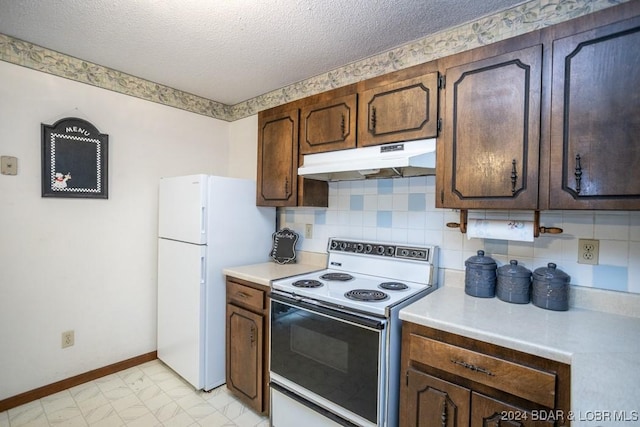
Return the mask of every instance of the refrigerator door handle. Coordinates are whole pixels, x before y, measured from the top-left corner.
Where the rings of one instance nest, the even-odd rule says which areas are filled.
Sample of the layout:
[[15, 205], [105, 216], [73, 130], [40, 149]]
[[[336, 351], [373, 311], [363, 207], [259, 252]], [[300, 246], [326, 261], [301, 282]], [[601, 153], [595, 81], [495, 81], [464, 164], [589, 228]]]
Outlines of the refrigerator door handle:
[[206, 232], [206, 208], [207, 207], [203, 206], [201, 208], [201, 233], [203, 236]]
[[200, 259], [200, 285], [204, 285], [206, 281], [206, 261], [205, 256], [201, 256]]

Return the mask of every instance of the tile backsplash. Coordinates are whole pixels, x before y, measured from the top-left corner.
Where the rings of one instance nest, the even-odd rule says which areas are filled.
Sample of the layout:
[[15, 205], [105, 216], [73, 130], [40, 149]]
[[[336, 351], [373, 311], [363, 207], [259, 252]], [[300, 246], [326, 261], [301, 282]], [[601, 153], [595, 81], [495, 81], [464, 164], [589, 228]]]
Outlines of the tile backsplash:
[[[343, 237], [408, 244], [432, 244], [440, 247], [440, 268], [465, 271], [465, 260], [481, 249], [502, 265], [513, 259], [532, 271], [553, 261], [563, 271], [571, 276], [571, 284], [618, 291], [640, 293], [640, 222], [640, 211], [542, 211], [540, 225], [547, 227], [561, 227], [564, 233], [556, 235], [542, 235], [533, 242], [510, 241], [493, 239], [469, 239], [457, 229], [445, 227], [447, 222], [459, 222], [459, 212], [451, 209], [439, 209], [435, 207], [435, 176], [335, 182], [329, 183], [329, 208], [278, 208], [278, 228], [288, 227], [300, 234], [297, 250], [325, 253], [328, 237]], [[599, 265], [578, 264], [578, 242], [580, 238], [597, 239], [600, 244]], [[469, 218], [533, 220], [533, 211], [479, 211], [469, 211]], [[311, 238], [305, 238], [306, 224], [313, 224]]]

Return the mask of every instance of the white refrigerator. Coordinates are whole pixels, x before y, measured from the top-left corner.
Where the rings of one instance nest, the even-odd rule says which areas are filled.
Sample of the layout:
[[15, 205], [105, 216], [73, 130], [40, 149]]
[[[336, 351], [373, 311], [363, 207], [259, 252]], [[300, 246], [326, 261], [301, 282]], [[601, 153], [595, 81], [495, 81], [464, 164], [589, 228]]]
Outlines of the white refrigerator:
[[223, 268], [268, 261], [272, 243], [272, 234], [275, 230], [275, 208], [256, 206], [256, 182], [249, 180], [203, 175], [162, 178], [159, 185], [158, 297], [157, 353], [159, 358], [197, 389], [211, 390], [225, 382], [225, 304], [226, 290]]

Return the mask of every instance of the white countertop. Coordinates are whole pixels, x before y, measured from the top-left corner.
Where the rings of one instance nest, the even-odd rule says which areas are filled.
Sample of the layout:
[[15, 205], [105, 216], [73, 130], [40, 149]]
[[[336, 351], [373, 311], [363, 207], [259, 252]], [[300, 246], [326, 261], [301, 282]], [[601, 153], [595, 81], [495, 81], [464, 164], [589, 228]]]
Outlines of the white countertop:
[[258, 264], [226, 268], [222, 270], [225, 275], [249, 281], [255, 283], [261, 284], [268, 287], [271, 281], [282, 278], [311, 272], [320, 270], [324, 268], [308, 264], [278, 264], [274, 262], [267, 262]]
[[[573, 426], [625, 426], [640, 425], [640, 318], [574, 307], [562, 312], [541, 309], [531, 304], [511, 304], [495, 298], [477, 298], [466, 295], [463, 287], [444, 286], [400, 311], [400, 319], [562, 362], [571, 365], [571, 409], [574, 414]], [[607, 420], [620, 415], [628, 421]], [[629, 297], [635, 305], [636, 297]]]
[[280, 264], [273, 262], [269, 262], [233, 267], [223, 268], [223, 274], [225, 275], [248, 281], [270, 287], [271, 281], [283, 278], [321, 270], [326, 268], [326, 254], [317, 254], [305, 252], [299, 252], [297, 257], [299, 262], [290, 264]]

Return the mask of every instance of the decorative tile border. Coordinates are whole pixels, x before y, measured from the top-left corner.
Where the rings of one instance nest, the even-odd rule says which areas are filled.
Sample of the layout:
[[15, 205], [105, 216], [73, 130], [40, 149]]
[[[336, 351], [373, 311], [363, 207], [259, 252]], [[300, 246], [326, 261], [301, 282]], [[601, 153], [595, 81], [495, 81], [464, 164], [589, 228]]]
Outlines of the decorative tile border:
[[532, 0], [509, 10], [426, 37], [417, 41], [314, 77], [231, 106], [184, 92], [63, 54], [8, 36], [0, 34], [0, 60], [12, 63], [109, 90], [227, 121], [233, 121], [253, 115], [263, 110], [312, 95], [415, 65], [529, 32], [580, 16], [595, 12], [631, 0]]

